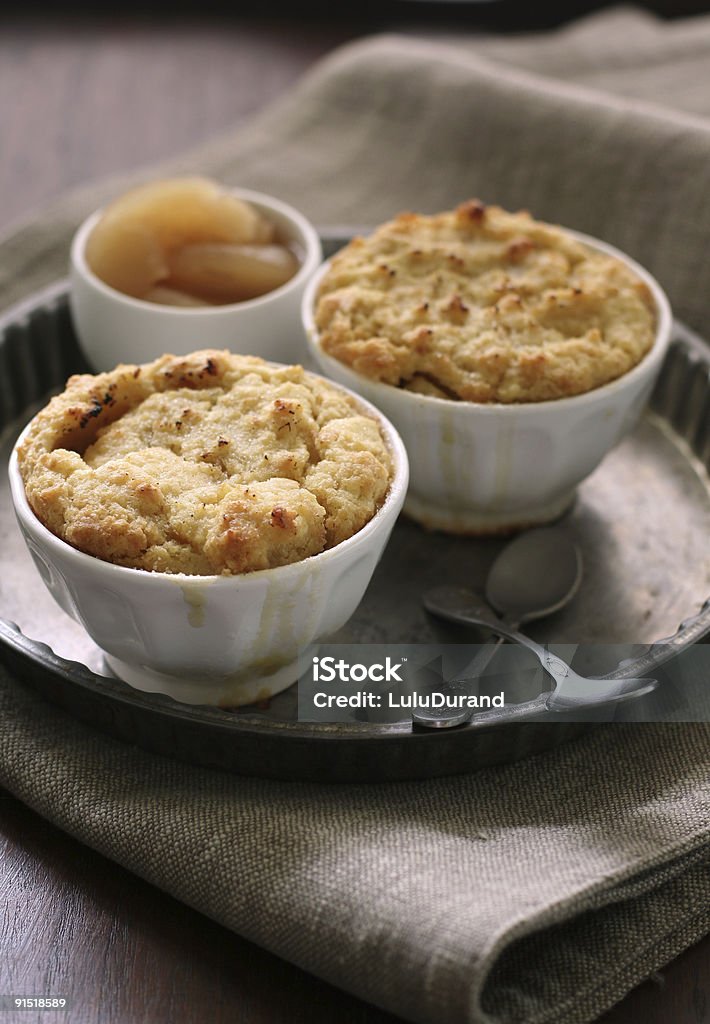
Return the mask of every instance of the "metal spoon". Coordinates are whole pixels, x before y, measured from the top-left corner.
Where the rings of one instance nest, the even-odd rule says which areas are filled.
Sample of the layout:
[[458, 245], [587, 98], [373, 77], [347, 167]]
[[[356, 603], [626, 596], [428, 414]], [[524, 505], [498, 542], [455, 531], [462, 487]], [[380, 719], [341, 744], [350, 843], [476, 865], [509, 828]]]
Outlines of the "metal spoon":
[[[553, 526], [533, 529], [519, 535], [500, 552], [490, 569], [486, 583], [486, 598], [492, 608], [501, 613], [500, 625], [516, 631], [521, 624], [548, 615], [566, 605], [578, 590], [582, 577], [582, 560], [580, 550], [560, 527]], [[495, 631], [496, 616], [486, 604], [465, 588], [444, 585], [428, 591], [423, 598], [424, 607], [433, 614], [456, 622], [485, 624]], [[418, 725], [430, 728], [450, 728], [464, 723], [475, 713], [469, 709], [433, 708], [420, 708], [413, 711], [413, 721]], [[504, 640], [499, 633], [496, 641], [480, 650], [462, 674], [471, 680], [480, 677]]]
[[[624, 666], [601, 677], [586, 677], [578, 674], [560, 657], [517, 630], [508, 627], [500, 620], [492, 621], [487, 617], [480, 616], [478, 607], [474, 606], [473, 612], [465, 617], [472, 624], [483, 625], [498, 632], [504, 637], [524, 646], [535, 654], [545, 671], [551, 676], [555, 683], [554, 691], [545, 695], [545, 709], [552, 711], [567, 711], [636, 697], [654, 690], [658, 685], [657, 680], [649, 678], [626, 678]], [[459, 598], [455, 607], [457, 620], [462, 621], [462, 605]]]
[[[645, 678], [624, 679], [622, 668], [603, 677], [589, 678], [581, 676], [560, 658], [517, 630], [517, 625], [549, 613], [563, 606], [578, 589], [582, 574], [581, 557], [577, 548], [555, 527], [526, 533], [504, 549], [490, 571], [485, 593], [491, 603], [506, 614], [500, 619], [490, 615], [477, 596], [464, 588], [441, 587], [427, 593], [424, 599], [425, 606], [433, 613], [454, 621], [485, 626], [501, 636], [497, 644], [483, 649], [467, 669], [471, 678], [480, 676], [505, 636], [532, 651], [555, 683], [554, 690], [516, 708], [519, 717], [544, 711], [563, 711], [632, 698], [652, 691], [657, 685], [657, 680]], [[470, 710], [449, 710], [435, 718], [438, 709], [417, 709], [414, 718], [415, 723], [429, 727], [449, 727], [462, 724], [476, 713]]]

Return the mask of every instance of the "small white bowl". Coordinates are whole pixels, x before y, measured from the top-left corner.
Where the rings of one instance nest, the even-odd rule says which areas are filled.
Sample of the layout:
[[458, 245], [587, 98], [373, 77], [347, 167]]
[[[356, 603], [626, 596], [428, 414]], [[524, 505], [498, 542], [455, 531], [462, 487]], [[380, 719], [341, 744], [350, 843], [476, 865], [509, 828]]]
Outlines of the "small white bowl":
[[298, 322], [300, 304], [306, 284], [322, 259], [322, 250], [317, 231], [304, 216], [292, 207], [274, 198], [254, 191], [235, 188], [228, 190], [235, 196], [248, 202], [275, 224], [280, 234], [297, 246], [302, 257], [300, 268], [294, 277], [280, 287], [257, 298], [227, 305], [198, 307], [175, 307], [148, 302], [128, 296], [101, 281], [89, 267], [85, 258], [86, 241], [103, 214], [103, 209], [94, 213], [79, 227], [72, 242], [70, 258], [70, 306], [73, 322], [84, 353], [95, 371], [109, 370], [121, 362], [144, 363], [167, 352], [183, 355], [200, 348], [228, 348], [235, 353], [257, 355], [267, 360], [288, 363], [300, 363], [305, 354]]
[[614, 381], [583, 394], [557, 400], [515, 404], [454, 401], [415, 393], [367, 378], [322, 350], [314, 320], [315, 296], [330, 263], [326, 262], [310, 281], [303, 295], [302, 319], [309, 348], [318, 368], [327, 376], [359, 393], [383, 411], [400, 432], [410, 457], [411, 479], [404, 512], [427, 527], [453, 532], [479, 535], [509, 532], [556, 519], [572, 503], [577, 485], [594, 470], [608, 451], [634, 426], [647, 402], [669, 345], [672, 316], [667, 298], [655, 279], [634, 261], [610, 245], [569, 229], [568, 233], [589, 246], [623, 261], [649, 288], [656, 308], [656, 335], [652, 347], [635, 367]]
[[266, 699], [295, 683], [299, 675], [299, 661], [311, 647], [343, 626], [362, 598], [401, 509], [407, 489], [408, 467], [406, 452], [397, 432], [381, 413], [357, 396], [352, 397], [379, 421], [393, 457], [394, 475], [386, 500], [372, 519], [357, 534], [328, 550], [292, 564], [237, 576], [193, 576], [155, 572], [118, 566], [79, 551], [54, 535], [37, 519], [27, 500], [16, 457], [24, 432], [14, 446], [9, 467], [12, 500], [23, 537], [44, 582], [61, 608], [82, 625], [104, 653], [108, 666], [120, 679], [140, 690], [164, 693], [181, 702], [233, 707]]

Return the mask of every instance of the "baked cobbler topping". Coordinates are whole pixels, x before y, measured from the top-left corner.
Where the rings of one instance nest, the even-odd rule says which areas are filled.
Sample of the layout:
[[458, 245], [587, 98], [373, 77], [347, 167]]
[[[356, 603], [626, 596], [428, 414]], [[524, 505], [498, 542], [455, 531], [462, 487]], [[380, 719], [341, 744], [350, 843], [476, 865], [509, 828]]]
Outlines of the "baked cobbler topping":
[[560, 228], [533, 220], [527, 212], [512, 213], [472, 200], [452, 211], [431, 216], [403, 213], [365, 238], [356, 238], [335, 257], [319, 288], [314, 318], [323, 350], [368, 378], [436, 397], [485, 403], [535, 402], [577, 395], [598, 387], [626, 373], [640, 361], [653, 344], [655, 327], [653, 299], [645, 283], [622, 261], [585, 245]]
[[392, 471], [391, 456], [377, 421], [365, 413], [354, 399], [298, 366], [276, 367], [256, 358], [209, 350], [182, 357], [166, 356], [143, 366], [123, 365], [108, 373], [76, 376], [35, 418], [17, 455], [30, 506], [41, 521], [55, 534], [82, 551], [120, 565], [156, 571], [204, 575], [245, 573], [298, 561], [332, 547], [356, 533], [371, 519], [387, 495]]

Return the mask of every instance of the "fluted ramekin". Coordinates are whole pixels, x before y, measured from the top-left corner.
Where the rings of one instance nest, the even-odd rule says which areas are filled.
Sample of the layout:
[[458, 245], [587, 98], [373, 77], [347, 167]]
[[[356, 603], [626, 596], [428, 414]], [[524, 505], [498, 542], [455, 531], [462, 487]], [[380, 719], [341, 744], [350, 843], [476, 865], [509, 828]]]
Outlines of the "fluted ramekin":
[[657, 325], [653, 345], [637, 365], [620, 377], [600, 387], [575, 396], [548, 401], [512, 404], [459, 401], [418, 394], [368, 378], [322, 350], [314, 318], [316, 294], [330, 263], [324, 263], [305, 288], [302, 306], [302, 321], [311, 354], [321, 373], [359, 393], [382, 411], [400, 432], [410, 457], [411, 479], [404, 512], [428, 527], [456, 533], [485, 534], [504, 533], [554, 520], [572, 503], [577, 485], [591, 473], [610, 449], [634, 426], [647, 402], [667, 351], [672, 323], [670, 305], [661, 287], [647, 271], [614, 247], [577, 232], [568, 231], [576, 239], [625, 263], [647, 286], [653, 298]]
[[50, 532], [35, 515], [28, 502], [18, 466], [17, 449], [24, 437], [19, 437], [10, 459], [9, 474], [13, 503], [22, 534], [43, 580], [60, 607], [82, 625], [104, 653], [107, 665], [120, 679], [141, 690], [164, 693], [182, 702], [232, 707], [266, 699], [297, 681], [300, 655], [344, 625], [360, 602], [401, 509], [407, 488], [409, 460], [396, 430], [377, 409], [353, 395], [364, 411], [377, 418], [390, 449], [395, 469], [387, 497], [372, 519], [356, 534], [332, 548], [293, 564], [235, 576], [194, 576], [155, 572], [119, 566], [79, 551]]

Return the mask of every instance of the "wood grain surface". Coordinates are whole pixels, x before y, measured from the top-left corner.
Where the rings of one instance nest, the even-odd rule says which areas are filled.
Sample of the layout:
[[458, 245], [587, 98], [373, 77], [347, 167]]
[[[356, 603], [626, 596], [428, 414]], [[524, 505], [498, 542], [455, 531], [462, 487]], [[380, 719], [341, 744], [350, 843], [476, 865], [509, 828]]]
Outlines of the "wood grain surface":
[[[74, 1006], [70, 1013], [0, 1012], [0, 1021], [81, 1024], [165, 1024], [197, 1022], [255, 1024], [299, 1024], [306, 1021], [351, 1024], [395, 1024], [396, 1018], [338, 991], [232, 934], [57, 830], [7, 794], [0, 795], [0, 893], [0, 994], [69, 996]], [[172, 155], [238, 123], [280, 93], [320, 55], [369, 28], [343, 21], [167, 21], [165, 15], [154, 21], [133, 18], [53, 22], [44, 17], [0, 22], [0, 230], [73, 185], [110, 173], [130, 169]], [[704, 1024], [710, 1020], [710, 939], [705, 940], [635, 991], [603, 1018], [603, 1024]]]
[[0, 20], [0, 230], [72, 186], [169, 157], [229, 129], [282, 93], [313, 61], [337, 45], [358, 34], [358, 27], [341, 21], [331, 26], [315, 21], [198, 21], [183, 19], [166, 26], [166, 15], [152, 20], [119, 19], [95, 20], [76, 17], [55, 22], [44, 18]]

